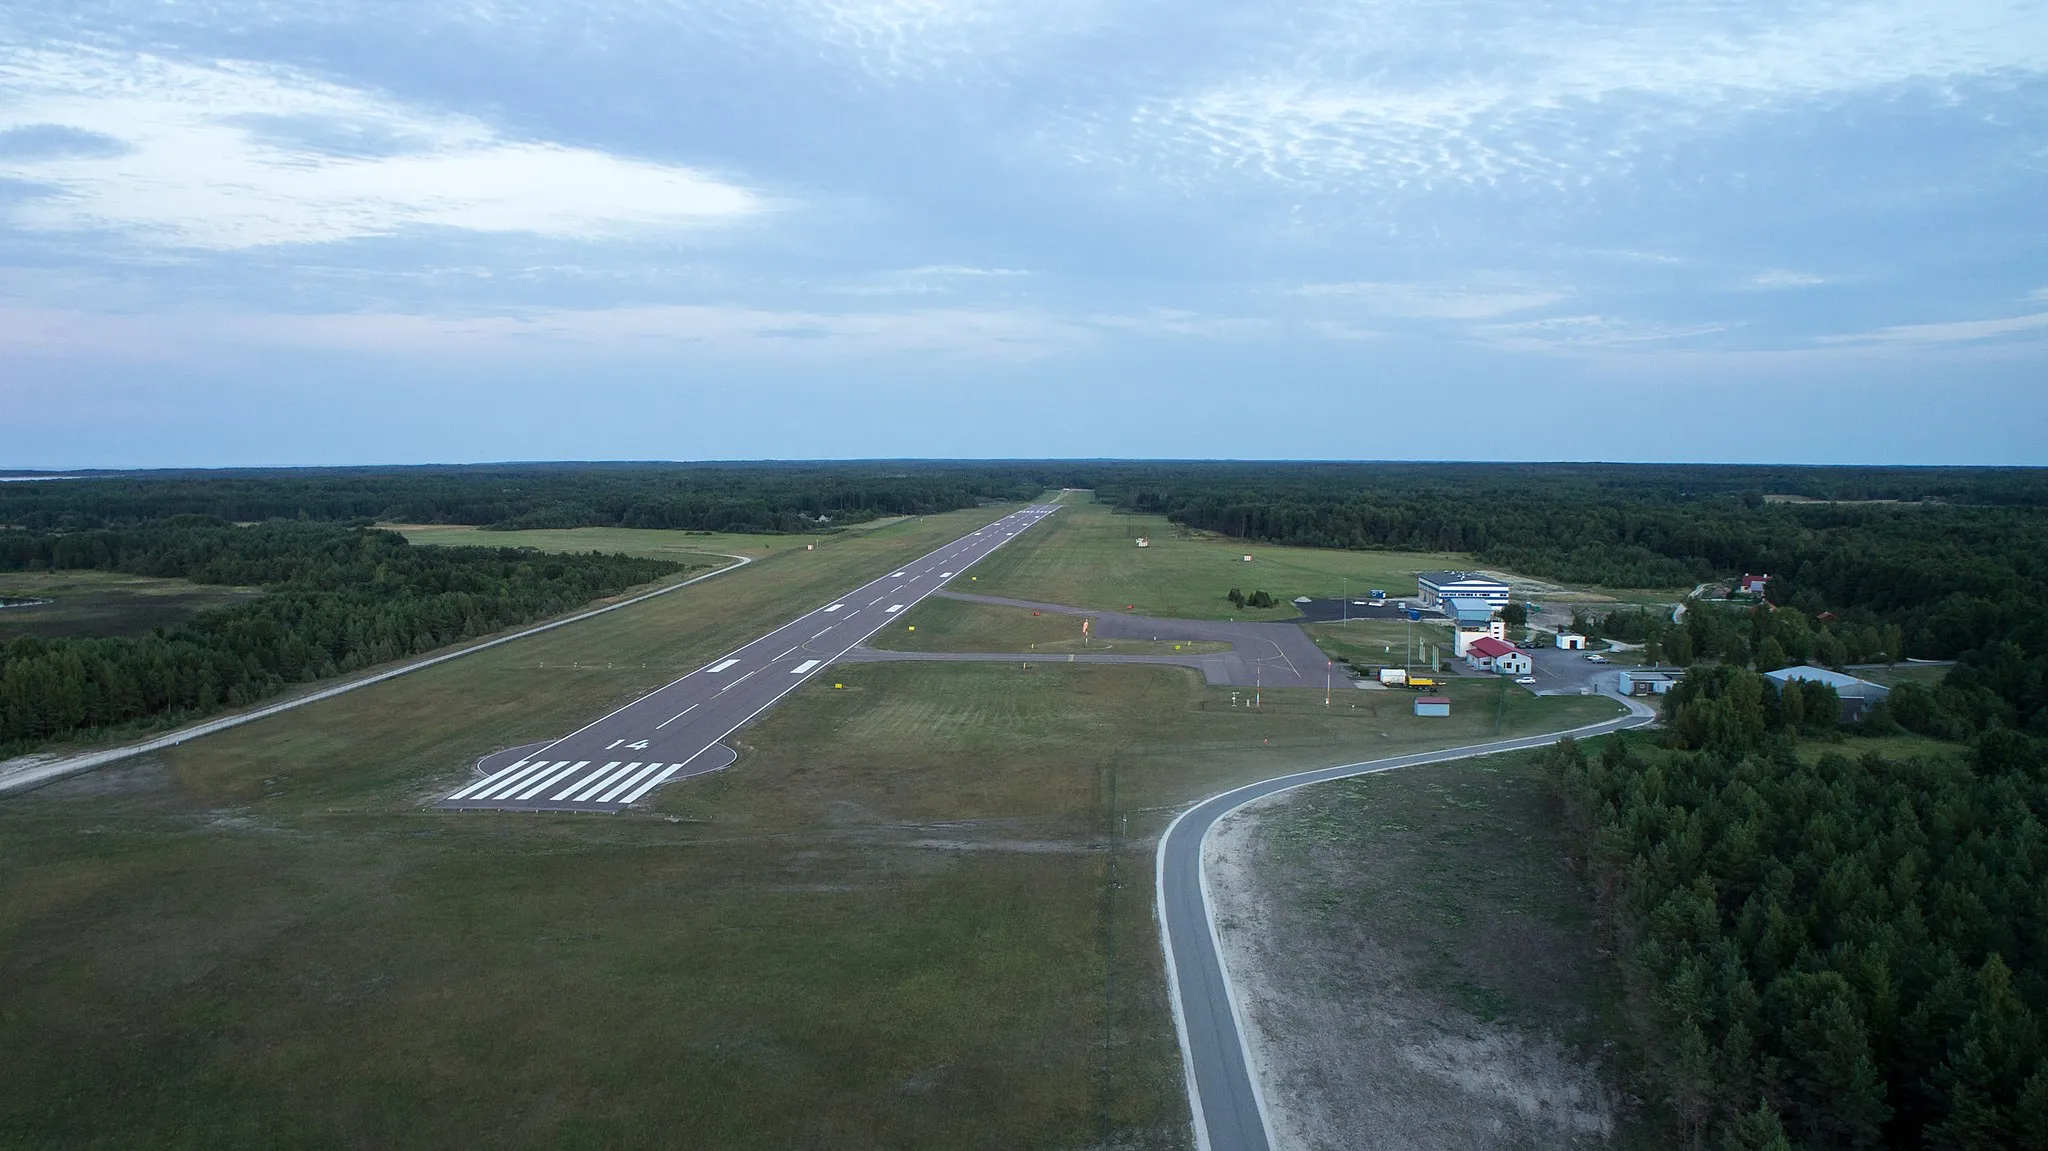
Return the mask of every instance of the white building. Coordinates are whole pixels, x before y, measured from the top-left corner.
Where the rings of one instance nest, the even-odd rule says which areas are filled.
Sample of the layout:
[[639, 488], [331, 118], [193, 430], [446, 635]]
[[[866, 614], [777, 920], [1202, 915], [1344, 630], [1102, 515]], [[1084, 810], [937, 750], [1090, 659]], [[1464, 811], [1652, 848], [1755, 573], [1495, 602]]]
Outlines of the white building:
[[1561, 631], [1557, 634], [1555, 646], [1560, 650], [1585, 650], [1587, 643], [1586, 637], [1580, 634], [1566, 631]]
[[1450, 571], [1418, 572], [1418, 595], [1423, 605], [1434, 607], [1447, 597], [1468, 597], [1484, 601], [1495, 608], [1504, 607], [1510, 600], [1510, 589], [1506, 583], [1477, 573]]
[[1530, 656], [1519, 650], [1494, 657], [1493, 670], [1502, 675], [1524, 676], [1533, 673], [1533, 661]]

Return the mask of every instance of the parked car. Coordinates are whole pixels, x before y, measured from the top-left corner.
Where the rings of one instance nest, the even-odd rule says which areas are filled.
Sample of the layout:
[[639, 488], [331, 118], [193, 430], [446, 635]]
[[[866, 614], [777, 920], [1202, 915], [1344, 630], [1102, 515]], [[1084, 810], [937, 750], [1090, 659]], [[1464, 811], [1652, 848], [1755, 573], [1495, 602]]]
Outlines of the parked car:
[[1535, 676], [1521, 676], [1513, 680], [1516, 684], [1525, 686], [1534, 685], [1537, 681]]
[[1606, 656], [1598, 654], [1590, 654], [1585, 658], [1590, 662], [1596, 664], [1605, 664], [1609, 662]]

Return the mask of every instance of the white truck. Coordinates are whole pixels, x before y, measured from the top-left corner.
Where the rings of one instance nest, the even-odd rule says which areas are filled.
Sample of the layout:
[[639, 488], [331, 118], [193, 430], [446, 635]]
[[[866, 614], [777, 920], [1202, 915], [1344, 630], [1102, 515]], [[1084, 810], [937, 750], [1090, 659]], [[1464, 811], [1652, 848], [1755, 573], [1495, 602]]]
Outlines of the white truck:
[[1406, 684], [1408, 680], [1408, 674], [1406, 668], [1386, 667], [1379, 670], [1378, 677], [1380, 684], [1391, 686], [1401, 686]]

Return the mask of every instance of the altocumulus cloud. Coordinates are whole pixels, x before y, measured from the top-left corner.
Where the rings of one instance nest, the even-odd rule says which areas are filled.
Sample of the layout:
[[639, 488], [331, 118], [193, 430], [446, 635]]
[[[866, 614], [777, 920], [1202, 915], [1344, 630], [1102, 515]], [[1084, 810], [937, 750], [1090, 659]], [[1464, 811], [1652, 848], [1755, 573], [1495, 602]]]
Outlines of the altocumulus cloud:
[[425, 109], [285, 68], [243, 63], [194, 64], [157, 57], [84, 51], [14, 50], [0, 53], [0, 176], [25, 183], [34, 191], [7, 211], [12, 227], [42, 232], [118, 232], [145, 243], [195, 249], [227, 250], [388, 235], [423, 226], [577, 239], [601, 239], [728, 222], [766, 209], [762, 194], [714, 174], [545, 141], [509, 138], [477, 118]]

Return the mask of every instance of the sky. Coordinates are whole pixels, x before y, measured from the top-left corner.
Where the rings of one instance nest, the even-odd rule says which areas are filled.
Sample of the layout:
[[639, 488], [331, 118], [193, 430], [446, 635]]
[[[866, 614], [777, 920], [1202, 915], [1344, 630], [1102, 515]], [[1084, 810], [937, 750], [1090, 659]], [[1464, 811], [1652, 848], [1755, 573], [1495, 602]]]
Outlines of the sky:
[[1175, 457], [2048, 464], [2048, 0], [719, 0], [0, 0], [0, 466], [27, 468], [355, 464], [555, 459]]

